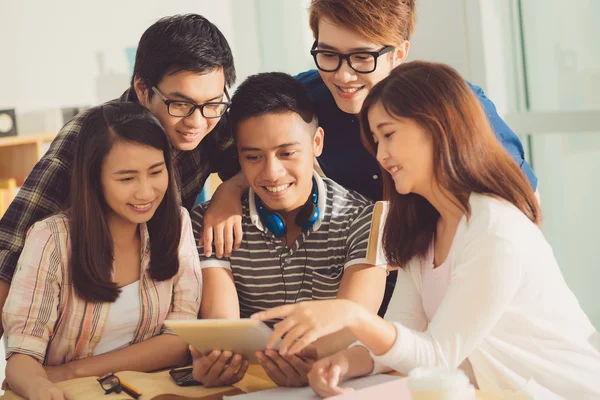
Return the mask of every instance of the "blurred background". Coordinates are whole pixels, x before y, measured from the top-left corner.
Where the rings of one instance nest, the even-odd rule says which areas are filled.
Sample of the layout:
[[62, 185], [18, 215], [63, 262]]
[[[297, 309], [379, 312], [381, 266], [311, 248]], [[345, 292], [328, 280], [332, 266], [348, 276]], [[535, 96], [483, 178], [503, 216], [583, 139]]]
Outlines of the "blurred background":
[[[600, 330], [600, 245], [597, 234], [600, 218], [596, 211], [596, 201], [600, 193], [600, 26], [600, 0], [417, 0], [418, 19], [409, 58], [444, 62], [453, 66], [469, 80], [483, 88], [511, 127], [519, 134], [526, 147], [526, 155], [537, 175], [545, 219], [542, 228], [556, 255], [566, 280], [596, 327]], [[181, 0], [174, 2], [143, 0], [88, 2], [69, 0], [46, 2], [0, 0], [0, 109], [15, 109], [19, 137], [55, 135], [73, 109], [97, 104], [118, 97], [129, 85], [136, 44], [145, 29], [161, 16], [191, 12], [203, 14], [219, 27], [228, 39], [234, 54], [239, 84], [250, 74], [276, 70], [294, 74], [314, 67], [309, 52], [313, 40], [308, 25], [308, 0]], [[5, 369], [0, 363], [0, 379]]]

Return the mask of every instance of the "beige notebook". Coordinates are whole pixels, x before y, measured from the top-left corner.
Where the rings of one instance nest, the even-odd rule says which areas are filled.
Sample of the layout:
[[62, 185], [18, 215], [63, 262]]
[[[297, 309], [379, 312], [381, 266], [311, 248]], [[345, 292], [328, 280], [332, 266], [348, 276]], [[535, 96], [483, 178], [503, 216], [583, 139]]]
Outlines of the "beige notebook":
[[385, 222], [387, 215], [389, 202], [379, 201], [375, 203], [372, 220], [371, 228], [368, 241], [367, 254], [366, 258], [369, 264], [377, 265], [386, 264], [386, 263], [381, 244]]

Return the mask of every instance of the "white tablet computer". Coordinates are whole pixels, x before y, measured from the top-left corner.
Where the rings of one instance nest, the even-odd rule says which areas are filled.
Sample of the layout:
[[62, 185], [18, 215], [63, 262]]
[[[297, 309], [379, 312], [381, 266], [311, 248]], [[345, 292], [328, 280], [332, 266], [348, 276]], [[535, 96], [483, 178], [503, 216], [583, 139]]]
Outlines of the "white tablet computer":
[[168, 320], [164, 321], [164, 325], [203, 354], [208, 354], [214, 350], [228, 350], [242, 355], [248, 359], [250, 363], [257, 363], [255, 352], [259, 350], [264, 350], [271, 335], [272, 331], [264, 322], [250, 319], [239, 319], [235, 320], [223, 319], [205, 319], [201, 320]]

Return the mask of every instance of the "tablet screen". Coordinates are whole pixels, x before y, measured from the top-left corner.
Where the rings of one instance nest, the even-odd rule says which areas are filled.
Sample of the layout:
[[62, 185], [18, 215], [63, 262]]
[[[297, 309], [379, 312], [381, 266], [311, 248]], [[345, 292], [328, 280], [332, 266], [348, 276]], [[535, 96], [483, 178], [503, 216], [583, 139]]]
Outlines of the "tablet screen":
[[242, 355], [252, 363], [257, 363], [255, 352], [259, 350], [264, 350], [271, 335], [272, 331], [264, 322], [250, 319], [238, 319], [234, 320], [220, 319], [206, 319], [202, 320], [166, 320], [164, 323], [167, 328], [175, 333], [200, 352], [206, 355], [215, 350], [228, 350]]

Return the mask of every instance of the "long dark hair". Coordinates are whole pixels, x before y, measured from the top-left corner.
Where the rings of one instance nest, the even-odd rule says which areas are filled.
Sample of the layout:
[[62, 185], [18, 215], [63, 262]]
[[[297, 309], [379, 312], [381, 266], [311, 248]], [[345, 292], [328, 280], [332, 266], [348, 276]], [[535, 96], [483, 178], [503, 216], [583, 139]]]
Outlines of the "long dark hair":
[[114, 302], [121, 291], [112, 280], [111, 276], [114, 259], [112, 238], [107, 223], [106, 213], [107, 208], [101, 186], [101, 168], [104, 159], [116, 142], [122, 140], [154, 148], [163, 151], [169, 181], [165, 195], [152, 218], [147, 222], [151, 256], [149, 270], [152, 279], [160, 281], [169, 279], [176, 275], [179, 268], [178, 253], [181, 231], [181, 218], [180, 203], [177, 186], [175, 181], [169, 141], [158, 120], [146, 108], [134, 103], [119, 103], [115, 102], [96, 107], [86, 111], [87, 115], [79, 133], [76, 146], [70, 193], [68, 214], [70, 221], [71, 252], [70, 267], [75, 291], [79, 297], [92, 302]]
[[[522, 171], [497, 140], [480, 104], [470, 88], [457, 71], [447, 65], [420, 61], [413, 61], [395, 68], [390, 75], [373, 87], [366, 99], [360, 113], [363, 143], [372, 154], [376, 156], [377, 148], [368, 122], [368, 110], [379, 102], [390, 115], [414, 120], [430, 135], [433, 145], [434, 175], [436, 182], [444, 189], [456, 197], [463, 211], [470, 217], [469, 197], [471, 193], [489, 194], [506, 200], [514, 205], [536, 224], [541, 223], [541, 212], [532, 188]], [[382, 167], [384, 186], [384, 198], [390, 201], [390, 207], [383, 234], [383, 245], [387, 260], [392, 265], [403, 267], [415, 256], [424, 256], [434, 236], [440, 214], [425, 198], [413, 193], [402, 195], [397, 192], [391, 175]]]

